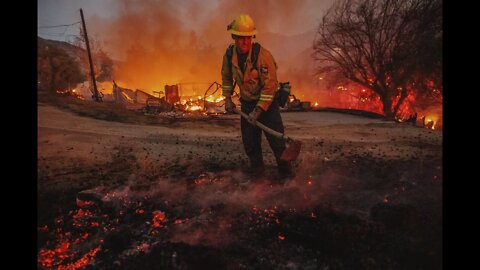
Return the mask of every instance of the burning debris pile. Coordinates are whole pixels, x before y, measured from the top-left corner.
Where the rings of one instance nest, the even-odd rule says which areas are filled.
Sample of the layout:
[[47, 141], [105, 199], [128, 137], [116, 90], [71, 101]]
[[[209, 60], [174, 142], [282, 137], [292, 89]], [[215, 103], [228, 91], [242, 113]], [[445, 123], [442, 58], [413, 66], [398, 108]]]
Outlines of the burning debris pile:
[[[115, 102], [124, 106], [128, 109], [138, 109], [148, 115], [154, 115], [169, 112], [174, 112], [177, 114], [187, 112], [210, 114], [215, 114], [224, 111], [222, 107], [224, 98], [223, 96], [218, 96], [221, 85], [216, 82], [214, 82], [208, 87], [203, 96], [180, 96], [178, 85], [165, 85], [165, 91], [156, 91], [159, 97], [156, 97], [138, 89], [135, 91], [125, 88], [119, 87], [114, 81], [113, 90]], [[213, 93], [208, 92], [214, 89]], [[218, 97], [213, 96], [217, 94]]]
[[58, 95], [63, 96], [72, 96], [81, 100], [85, 100], [85, 97], [82, 95], [77, 93], [77, 89], [73, 88], [75, 89], [58, 90], [56, 92]]
[[[225, 114], [224, 105], [224, 98], [221, 94], [221, 85], [216, 82], [210, 83], [203, 95], [181, 95], [181, 89], [185, 84], [165, 85], [164, 91], [153, 91], [157, 96], [138, 89], [134, 90], [121, 87], [114, 81], [112, 83], [104, 82], [100, 84], [100, 93], [104, 101], [117, 104], [126, 109], [138, 111], [144, 115], [175, 119], [197, 118], [207, 116], [217, 116]], [[369, 117], [378, 117], [381, 106], [379, 99], [364, 89], [349, 88], [348, 94], [343, 93], [348, 88], [340, 86], [335, 100], [326, 99], [321, 106], [318, 101], [313, 102], [301, 100], [293, 94], [289, 94], [285, 104], [280, 110], [284, 112], [313, 111], [331, 111], [354, 114]], [[429, 129], [442, 130], [441, 108], [435, 106], [425, 109], [415, 109], [415, 95], [410, 95], [401, 107], [395, 121], [399, 123], [408, 123]], [[92, 101], [88, 82], [84, 82], [75, 88], [57, 91], [58, 95], [75, 97], [81, 100]], [[336, 103], [338, 107], [325, 107], [325, 103]], [[233, 99], [238, 103], [238, 94], [234, 93]], [[353, 106], [354, 103], [359, 103], [365, 106]], [[107, 88], [112, 88], [111, 93], [107, 93]], [[349, 99], [343, 100], [346, 95]], [[192, 91], [182, 90], [186, 92]]]

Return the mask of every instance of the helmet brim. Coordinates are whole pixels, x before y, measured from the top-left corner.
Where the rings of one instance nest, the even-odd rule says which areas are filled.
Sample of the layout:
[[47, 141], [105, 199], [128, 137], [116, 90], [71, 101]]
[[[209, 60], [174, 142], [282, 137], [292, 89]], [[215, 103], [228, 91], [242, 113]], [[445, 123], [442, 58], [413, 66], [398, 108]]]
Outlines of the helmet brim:
[[257, 34], [257, 30], [249, 31], [251, 32], [240, 32], [233, 30], [235, 29], [231, 29], [227, 31], [234, 35], [241, 36], [255, 36]]

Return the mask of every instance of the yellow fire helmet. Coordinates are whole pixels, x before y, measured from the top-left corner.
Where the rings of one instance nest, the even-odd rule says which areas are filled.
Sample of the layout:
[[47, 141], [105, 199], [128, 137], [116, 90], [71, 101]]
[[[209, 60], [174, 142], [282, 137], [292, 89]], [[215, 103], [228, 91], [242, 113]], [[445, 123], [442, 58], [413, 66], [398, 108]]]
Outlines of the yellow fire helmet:
[[255, 36], [257, 33], [253, 20], [249, 15], [245, 14], [241, 14], [235, 18], [227, 27], [227, 31], [231, 33], [232, 34], [239, 36]]

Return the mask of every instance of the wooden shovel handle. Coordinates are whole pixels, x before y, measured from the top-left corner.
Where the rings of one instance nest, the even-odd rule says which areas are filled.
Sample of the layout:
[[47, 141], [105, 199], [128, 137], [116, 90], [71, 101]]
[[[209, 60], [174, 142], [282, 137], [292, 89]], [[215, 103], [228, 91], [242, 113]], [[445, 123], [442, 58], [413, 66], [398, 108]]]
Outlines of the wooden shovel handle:
[[[278, 138], [285, 140], [285, 141], [289, 142], [293, 141], [292, 139], [282, 133], [276, 131], [266, 126], [258, 121], [256, 121], [256, 126], [257, 126], [266, 132]], [[246, 119], [248, 119], [248, 115], [235, 107], [234, 110], [235, 113], [239, 114]]]

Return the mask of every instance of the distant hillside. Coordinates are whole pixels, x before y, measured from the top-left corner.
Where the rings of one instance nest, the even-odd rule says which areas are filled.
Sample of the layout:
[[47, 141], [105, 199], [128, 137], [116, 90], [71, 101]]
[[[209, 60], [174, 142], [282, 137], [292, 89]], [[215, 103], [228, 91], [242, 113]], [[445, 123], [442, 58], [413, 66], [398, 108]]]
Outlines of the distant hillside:
[[[45, 39], [37, 36], [37, 49], [38, 65], [37, 70], [39, 81], [39, 90], [55, 91], [68, 88], [72, 85], [88, 80], [90, 69], [88, 63], [88, 58], [86, 50], [80, 47], [65, 42]], [[104, 52], [98, 52], [92, 55], [95, 73], [97, 81], [109, 81], [113, 80], [113, 75], [114, 61], [107, 56]]]
[[59, 48], [60, 49], [66, 52], [75, 62], [80, 63], [87, 57], [86, 50], [80, 47], [78, 47], [69, 43], [61, 41], [50, 40], [41, 38], [42, 37], [37, 37], [37, 47], [40, 48], [45, 48], [46, 46]]

